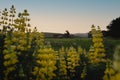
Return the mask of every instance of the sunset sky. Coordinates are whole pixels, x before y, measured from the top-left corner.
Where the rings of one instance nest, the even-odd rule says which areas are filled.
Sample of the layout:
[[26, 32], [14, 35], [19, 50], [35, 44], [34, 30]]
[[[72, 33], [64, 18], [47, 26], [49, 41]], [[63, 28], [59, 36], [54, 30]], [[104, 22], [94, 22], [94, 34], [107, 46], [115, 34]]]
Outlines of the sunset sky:
[[4, 8], [8, 8], [9, 9], [13, 4], [16, 8], [17, 12], [21, 12], [25, 9], [27, 9], [30, 14], [31, 21], [30, 22], [32, 26], [33, 27], [37, 27], [39, 31], [46, 32], [54, 32], [63, 33], [66, 31], [64, 30], [69, 30], [70, 33], [85, 33], [89, 31], [92, 24], [96, 25], [101, 27], [101, 29], [106, 29], [106, 27], [110, 22], [112, 20], [120, 16], [120, 0], [0, 0], [0, 11], [4, 9]]

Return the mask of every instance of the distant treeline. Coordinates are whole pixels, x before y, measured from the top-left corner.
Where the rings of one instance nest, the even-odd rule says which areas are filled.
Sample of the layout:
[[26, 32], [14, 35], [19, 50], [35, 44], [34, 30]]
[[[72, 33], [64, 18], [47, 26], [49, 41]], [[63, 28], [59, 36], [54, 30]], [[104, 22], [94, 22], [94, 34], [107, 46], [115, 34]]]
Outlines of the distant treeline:
[[[53, 33], [47, 32], [43, 32], [46, 39], [47, 38], [91, 38], [92, 36], [91, 35], [91, 31], [87, 32], [89, 33], [80, 33], [76, 35], [77, 34], [73, 34], [61, 33]], [[107, 31], [103, 30], [102, 32], [104, 37], [108, 37], [109, 36]]]

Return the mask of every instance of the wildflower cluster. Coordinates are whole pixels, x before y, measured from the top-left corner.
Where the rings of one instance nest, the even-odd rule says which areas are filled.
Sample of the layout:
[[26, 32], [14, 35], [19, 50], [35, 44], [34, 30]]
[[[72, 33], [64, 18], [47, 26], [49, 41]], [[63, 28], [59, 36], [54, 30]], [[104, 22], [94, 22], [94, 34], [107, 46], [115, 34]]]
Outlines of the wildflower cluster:
[[4, 54], [4, 61], [5, 71], [4, 69], [5, 76], [5, 80], [7, 80], [12, 76], [9, 76], [11, 72], [15, 71], [16, 69], [17, 64], [19, 60], [18, 59], [16, 49], [17, 48], [15, 44], [14, 43], [13, 39], [13, 35], [11, 31], [7, 33], [9, 34], [5, 35], [7, 36], [5, 39], [5, 43], [4, 48], [5, 48], [3, 52]]
[[56, 69], [56, 65], [55, 67], [56, 61], [56, 57], [54, 53], [54, 50], [50, 48], [44, 48], [40, 49], [36, 57], [37, 60], [36, 61], [37, 63], [35, 67], [34, 68], [34, 72], [32, 73], [36, 76], [36, 80], [50, 80], [54, 78], [56, 76], [54, 72]]
[[58, 80], [62, 80], [67, 78], [67, 71], [66, 60], [65, 56], [66, 58], [66, 53], [64, 47], [62, 47], [59, 51], [57, 57], [57, 67], [58, 71], [57, 72]]
[[79, 66], [78, 62], [79, 60], [79, 56], [76, 51], [73, 47], [69, 47], [71, 48], [67, 51], [67, 67], [70, 71], [71, 72], [75, 72], [74, 68], [77, 66]]
[[92, 34], [92, 38], [93, 46], [91, 46], [89, 52], [90, 52], [90, 56], [92, 57], [90, 57], [93, 64], [95, 62], [96, 63], [101, 62], [105, 62], [105, 60], [103, 59], [105, 56], [105, 51], [103, 41], [103, 35], [101, 30], [99, 26], [98, 25], [98, 29], [96, 30], [94, 25], [92, 25], [92, 27], [90, 28], [92, 28], [91, 32]]

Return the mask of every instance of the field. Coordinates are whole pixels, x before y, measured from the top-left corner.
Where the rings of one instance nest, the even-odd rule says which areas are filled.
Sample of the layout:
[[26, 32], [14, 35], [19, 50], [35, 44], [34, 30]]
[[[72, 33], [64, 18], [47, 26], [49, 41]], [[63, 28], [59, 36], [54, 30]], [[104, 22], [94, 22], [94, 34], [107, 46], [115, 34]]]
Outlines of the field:
[[[48, 43], [48, 41], [55, 50], [59, 50], [62, 46], [67, 47], [68, 47], [72, 46], [76, 48], [79, 46], [80, 46], [88, 51], [90, 47], [91, 44], [92, 46], [92, 39], [90, 38], [67, 38], [69, 39], [65, 38], [45, 38], [45, 43]], [[109, 38], [104, 38], [104, 45], [106, 52], [106, 53], [108, 57], [112, 57], [112, 55], [114, 52], [114, 48], [118, 45], [120, 45], [120, 40]]]
[[60, 38], [62, 39], [58, 38], [46, 38], [45, 41], [45, 43], [50, 42], [50, 43], [55, 50], [57, 50], [63, 46], [65, 47], [69, 47], [72, 46], [78, 48], [76, 47], [80, 46], [87, 49], [88, 50], [90, 45], [92, 44], [92, 40], [89, 38]]
[[[0, 48], [0, 53], [1, 51], [0, 57], [1, 63], [0, 61], [1, 68], [0, 79], [4, 80], [3, 78], [7, 78], [5, 80], [7, 80], [11, 77], [11, 80], [19, 80], [17, 79], [26, 80], [37, 80], [41, 79], [46, 80], [92, 80], [110, 80], [109, 77], [106, 78], [107, 75], [110, 75], [110, 78], [115, 77], [111, 75], [115, 74], [115, 71], [111, 66], [113, 66], [113, 61], [115, 62], [113, 58], [113, 54], [115, 54], [115, 47], [120, 44], [120, 40], [116, 39], [99, 37], [97, 33], [97, 41], [93, 41], [91, 40], [95, 40], [95, 37], [91, 38], [44, 38], [44, 34], [37, 32], [28, 33], [22, 32], [7, 32], [9, 33], [5, 35], [3, 32], [0, 36], [0, 43], [1, 41]], [[99, 52], [100, 52], [101, 49], [103, 52], [99, 53], [96, 55], [95, 50], [96, 46], [99, 46]], [[95, 46], [94, 47], [94, 51], [91, 51], [91, 45]], [[97, 44], [101, 42], [104, 46], [104, 47], [100, 44]], [[106, 51], [104, 53], [103, 49]], [[119, 54], [119, 51], [116, 53]], [[96, 42], [98, 41], [102, 41], [100, 42]], [[108, 71], [108, 72], [105, 71], [109, 70]], [[106, 56], [103, 55], [105, 54]], [[15, 58], [10, 58], [13, 57]], [[6, 71], [5, 73], [3, 72]], [[117, 73], [116, 76], [118, 75]]]

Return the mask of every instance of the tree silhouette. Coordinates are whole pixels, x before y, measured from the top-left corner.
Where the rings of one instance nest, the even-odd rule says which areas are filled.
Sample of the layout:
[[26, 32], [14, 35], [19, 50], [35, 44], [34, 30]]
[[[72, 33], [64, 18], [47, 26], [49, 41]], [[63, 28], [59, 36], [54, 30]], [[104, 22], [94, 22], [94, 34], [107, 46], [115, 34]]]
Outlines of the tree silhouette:
[[66, 33], [64, 35], [65, 38], [70, 38], [71, 36], [68, 30], [66, 30]]
[[120, 29], [120, 17], [119, 17], [115, 19], [111, 21], [111, 22], [107, 27], [108, 31], [108, 35], [114, 38], [120, 38], [120, 31], [119, 33]]

